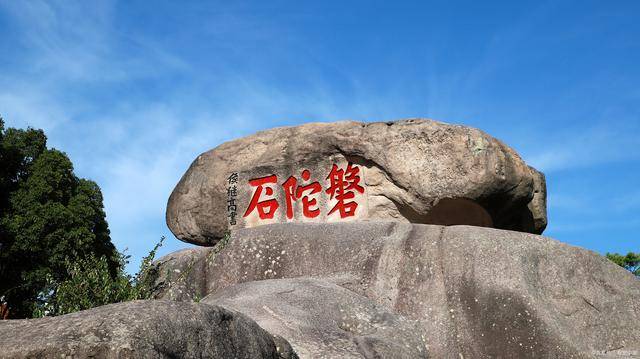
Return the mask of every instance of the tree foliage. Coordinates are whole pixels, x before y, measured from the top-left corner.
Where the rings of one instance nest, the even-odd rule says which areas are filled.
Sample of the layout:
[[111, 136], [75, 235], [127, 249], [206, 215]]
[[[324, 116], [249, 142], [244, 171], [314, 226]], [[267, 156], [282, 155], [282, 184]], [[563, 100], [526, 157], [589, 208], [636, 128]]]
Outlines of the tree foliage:
[[29, 317], [39, 306], [43, 296], [50, 292], [52, 283], [62, 283], [71, 278], [70, 262], [78, 269], [98, 257], [98, 266], [108, 272], [111, 278], [115, 278], [121, 265], [121, 259], [110, 239], [110, 235], [105, 216], [101, 191], [95, 182], [75, 176], [72, 163], [64, 152], [47, 148], [45, 135], [42, 130], [5, 128], [0, 118], [0, 299], [8, 304], [11, 318]]
[[621, 255], [617, 253], [607, 253], [606, 256], [607, 258], [620, 266], [628, 270], [638, 277], [640, 277], [640, 253], [629, 252], [626, 256]]

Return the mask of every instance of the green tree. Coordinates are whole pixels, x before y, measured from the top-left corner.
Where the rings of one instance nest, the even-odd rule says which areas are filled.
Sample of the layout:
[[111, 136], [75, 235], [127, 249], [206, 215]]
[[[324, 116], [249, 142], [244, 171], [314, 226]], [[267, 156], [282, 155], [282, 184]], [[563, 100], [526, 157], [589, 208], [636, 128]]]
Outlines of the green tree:
[[638, 277], [640, 277], [640, 253], [629, 252], [626, 256], [621, 255], [617, 253], [606, 253], [606, 257], [610, 260], [622, 267], [628, 270]]
[[29, 317], [53, 289], [55, 285], [69, 279], [69, 264], [92, 258], [102, 258], [111, 276], [115, 277], [120, 266], [118, 254], [110, 239], [109, 229], [105, 217], [102, 194], [96, 183], [75, 176], [72, 163], [65, 153], [46, 147], [46, 137], [43, 130], [4, 128], [4, 122], [0, 119], [0, 299], [8, 304], [11, 318]]

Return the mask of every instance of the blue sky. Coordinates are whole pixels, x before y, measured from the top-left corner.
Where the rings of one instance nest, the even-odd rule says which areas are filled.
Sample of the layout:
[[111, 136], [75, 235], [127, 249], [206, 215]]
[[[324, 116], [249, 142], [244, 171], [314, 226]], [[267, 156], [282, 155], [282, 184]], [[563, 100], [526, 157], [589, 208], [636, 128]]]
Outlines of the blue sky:
[[266, 128], [316, 121], [356, 120], [371, 121], [423, 117], [480, 128], [515, 148], [528, 163], [545, 172], [548, 184], [549, 225], [545, 235], [597, 251], [640, 251], [640, 1], [519, 1], [489, 2], [467, 1], [417, 2], [337, 1], [173, 2], [151, 1], [0, 1], [0, 112], [9, 126], [43, 128], [52, 146], [68, 153], [78, 175], [95, 180], [102, 188], [113, 241], [120, 250], [127, 248], [136, 263], [163, 234], [169, 238], [159, 254], [189, 246], [173, 238], [163, 221], [168, 194], [197, 154], [224, 142]]

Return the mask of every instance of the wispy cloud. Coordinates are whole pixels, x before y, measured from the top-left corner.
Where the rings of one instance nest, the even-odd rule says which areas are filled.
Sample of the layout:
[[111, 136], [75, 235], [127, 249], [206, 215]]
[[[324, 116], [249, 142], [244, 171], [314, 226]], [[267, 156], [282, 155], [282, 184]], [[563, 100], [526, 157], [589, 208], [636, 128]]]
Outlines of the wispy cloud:
[[[134, 258], [140, 258], [162, 234], [168, 234], [164, 221], [164, 211], [169, 194], [190, 163], [198, 154], [227, 140], [278, 124], [295, 123], [302, 120], [339, 119], [358, 114], [368, 117], [390, 114], [382, 102], [362, 104], [363, 98], [340, 99], [316, 73], [308, 73], [306, 91], [294, 93], [267, 84], [257, 76], [250, 76], [228, 63], [217, 63], [214, 77], [204, 68], [196, 68], [155, 41], [117, 31], [113, 23], [114, 4], [109, 1], [96, 3], [36, 2], [5, 3], [4, 7], [14, 18], [27, 47], [25, 73], [0, 74], [0, 108], [10, 126], [43, 128], [49, 136], [49, 144], [67, 152], [74, 163], [78, 174], [97, 181], [104, 193], [106, 211], [114, 242], [121, 249], [128, 247]], [[164, 87], [164, 91], [128, 91], [129, 95], [114, 94], [114, 99], [94, 97], [136, 86], [137, 81], [151, 81], [155, 84], [177, 78], [176, 85]], [[241, 25], [233, 17], [230, 24], [217, 23], [222, 42], [225, 26], [232, 29]], [[185, 245], [171, 239], [163, 251], [168, 251]], [[261, 38], [278, 35], [263, 31], [255, 35]], [[221, 42], [221, 48], [232, 46]]]
[[[584, 123], [565, 122], [559, 110], [541, 120], [543, 127], [537, 128], [543, 96], [531, 100], [525, 95], [511, 98], [511, 105], [501, 97], [513, 89], [509, 88], [495, 95], [492, 86], [509, 82], [522, 64], [523, 41], [540, 29], [540, 21], [551, 12], [545, 4], [517, 21], [506, 21], [489, 36], [486, 43], [466, 48], [480, 51], [457, 57], [458, 64], [450, 64], [451, 53], [435, 46], [450, 40], [445, 37], [424, 46], [430, 56], [415, 57], [406, 47], [399, 55], [387, 56], [398, 48], [396, 43], [368, 48], [359, 44], [334, 44], [325, 38], [335, 36], [348, 27], [342, 23], [339, 31], [327, 30], [334, 25], [302, 11], [288, 18], [240, 5], [218, 4], [206, 10], [201, 4], [181, 4], [179, 17], [158, 4], [156, 23], [142, 25], [142, 19], [122, 19], [122, 14], [131, 4], [112, 1], [0, 1], [0, 10], [11, 23], [14, 65], [0, 70], [0, 112], [11, 127], [42, 127], [49, 136], [50, 144], [69, 153], [79, 175], [96, 180], [103, 189], [112, 236], [119, 248], [129, 247], [138, 259], [161, 234], [169, 234], [164, 224], [165, 203], [175, 183], [198, 154], [225, 141], [266, 128], [318, 120], [382, 120], [413, 116], [432, 116], [445, 121], [478, 121], [469, 123], [500, 137], [516, 133], [507, 143], [520, 141], [523, 157], [531, 164], [550, 174], [612, 162], [639, 160], [640, 124], [631, 113], [591, 113]], [[549, 196], [551, 210], [585, 214], [584, 209], [601, 200], [576, 193]], [[555, 108], [573, 111], [581, 105], [579, 94], [603, 80], [587, 78], [583, 87], [568, 86]], [[316, 20], [305, 37], [299, 24]], [[164, 252], [183, 245], [171, 239]], [[536, 110], [522, 109], [522, 104], [537, 102]], [[424, 33], [432, 38], [441, 36], [429, 27]], [[367, 72], [358, 70], [383, 58]], [[461, 51], [457, 41], [445, 50]], [[406, 70], [403, 65], [415, 65], [415, 71]], [[629, 94], [637, 104], [638, 91]], [[366, 40], [370, 28], [359, 34]], [[513, 113], [525, 118], [517, 121], [512, 118]], [[378, 79], [376, 71], [388, 73]], [[565, 99], [573, 101], [561, 108]], [[564, 121], [561, 127], [553, 121]]]
[[[114, 241], [120, 249], [129, 246], [135, 258], [139, 258], [166, 229], [163, 222], [166, 200], [173, 186], [197, 153], [231, 136], [221, 124], [238, 125], [237, 120], [212, 115], [207, 108], [189, 108], [189, 99], [174, 93], [163, 97], [168, 100], [121, 97], [109, 107], [89, 93], [96, 88], [110, 87], [115, 91], [137, 80], [161, 76], [166, 73], [189, 72], [188, 66], [178, 56], [166, 51], [152, 41], [128, 38], [115, 30], [112, 23], [113, 3], [109, 1], [85, 3], [35, 2], [4, 2], [2, 9], [9, 14], [26, 50], [22, 59], [24, 63], [16, 73], [3, 71], [0, 75], [0, 110], [10, 126], [43, 128], [49, 137], [49, 144], [69, 153], [79, 175], [96, 180], [103, 189], [106, 210]], [[122, 49], [122, 43], [131, 44], [133, 49]], [[127, 59], [127, 52], [140, 56]], [[184, 121], [185, 117], [190, 120], [187, 127]], [[247, 127], [246, 122], [235, 129]], [[168, 247], [179, 245], [173, 241]]]
[[104, 76], [107, 70], [111, 71], [114, 67], [102, 67], [103, 71], [97, 71], [106, 59], [113, 58], [110, 50], [112, 45], [110, 36], [111, 16], [113, 3], [109, 1], [99, 1], [88, 3], [79, 2], [72, 4], [62, 1], [35, 1], [13, 2], [7, 1], [2, 3], [4, 9], [11, 14], [16, 26], [26, 30], [21, 32], [21, 41], [26, 48], [32, 50], [30, 58], [30, 73], [46, 72], [53, 76], [84, 80]]
[[636, 161], [640, 159], [640, 151], [636, 150], [640, 147], [640, 122], [603, 122], [600, 125], [559, 129], [555, 132], [546, 134], [544, 138], [538, 138], [537, 148], [530, 148], [525, 156], [529, 163], [541, 170], [547, 172], [593, 166], [605, 163], [624, 161]]

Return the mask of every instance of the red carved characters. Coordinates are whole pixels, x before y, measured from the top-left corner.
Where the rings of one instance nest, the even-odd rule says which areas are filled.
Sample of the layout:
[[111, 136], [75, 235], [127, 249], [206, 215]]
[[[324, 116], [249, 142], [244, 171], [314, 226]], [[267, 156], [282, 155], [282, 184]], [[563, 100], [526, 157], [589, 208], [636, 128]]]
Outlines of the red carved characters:
[[[322, 191], [322, 187], [317, 181], [303, 186], [297, 186], [297, 180], [292, 176], [283, 183], [283, 187], [285, 191], [286, 202], [287, 210], [286, 214], [289, 219], [293, 219], [293, 212], [292, 201], [297, 201], [298, 199], [302, 199], [302, 204], [303, 216], [307, 218], [315, 218], [320, 214], [320, 210], [317, 208], [312, 208], [312, 206], [317, 206], [317, 199], [309, 197]], [[310, 171], [306, 169], [302, 171], [302, 177], [304, 181], [308, 181], [310, 178]], [[306, 195], [305, 192], [309, 192]]]
[[[302, 198], [303, 208], [303, 216], [310, 218], [315, 218], [320, 214], [320, 210], [317, 208], [312, 210], [311, 206], [316, 206], [318, 201], [314, 198], [309, 200], [309, 196], [318, 193], [322, 191], [321, 185], [316, 181], [304, 186], [299, 186], [297, 190], [297, 194], [298, 198]], [[302, 178], [307, 182], [310, 178], [310, 173], [307, 169], [302, 172]], [[306, 191], [309, 194], [302, 196]]]
[[354, 216], [358, 205], [356, 201], [346, 201], [355, 198], [354, 190], [360, 193], [364, 193], [364, 188], [358, 184], [360, 180], [358, 167], [352, 167], [351, 163], [348, 163], [346, 170], [340, 169], [334, 163], [331, 171], [327, 178], [330, 182], [330, 186], [326, 191], [330, 196], [331, 200], [335, 198], [337, 202], [333, 208], [329, 211], [328, 216], [338, 210], [341, 218]]
[[[279, 205], [276, 199], [271, 199], [260, 201], [260, 199], [264, 185], [268, 183], [276, 183], [278, 178], [274, 175], [272, 175], [251, 180], [248, 182], [252, 186], [257, 187], [246, 211], [243, 217], [247, 217], [253, 210], [257, 208], [260, 219], [272, 219]], [[270, 186], [265, 189], [266, 196], [273, 196], [273, 190]], [[268, 208], [268, 213], [264, 210]]]
[[294, 176], [290, 176], [282, 185], [285, 192], [286, 208], [286, 214], [287, 218], [292, 219], [293, 217], [293, 209], [292, 202], [297, 200], [297, 192], [296, 194], [297, 181]]
[[[340, 218], [353, 217], [359, 204], [354, 200], [355, 192], [364, 193], [364, 189], [360, 184], [359, 168], [348, 163], [346, 169], [341, 169], [333, 163], [332, 169], [326, 178], [329, 182], [329, 187], [326, 191], [330, 198], [338, 201], [328, 213], [327, 216], [338, 211]], [[300, 184], [295, 176], [291, 176], [282, 184], [286, 205], [286, 216], [289, 220], [294, 218], [294, 203], [301, 200], [302, 208], [302, 215], [306, 218], [314, 218], [320, 215], [320, 210], [316, 194], [322, 193], [322, 186], [317, 181], [308, 183], [311, 177], [310, 170], [304, 169], [301, 174], [302, 180]], [[279, 205], [274, 197], [273, 189], [267, 185], [277, 184], [277, 175], [265, 176], [248, 181], [251, 186], [256, 187], [249, 205], [243, 217], [248, 217], [256, 208], [260, 219], [273, 219]], [[264, 189], [266, 196], [272, 196], [271, 199], [260, 200]]]

